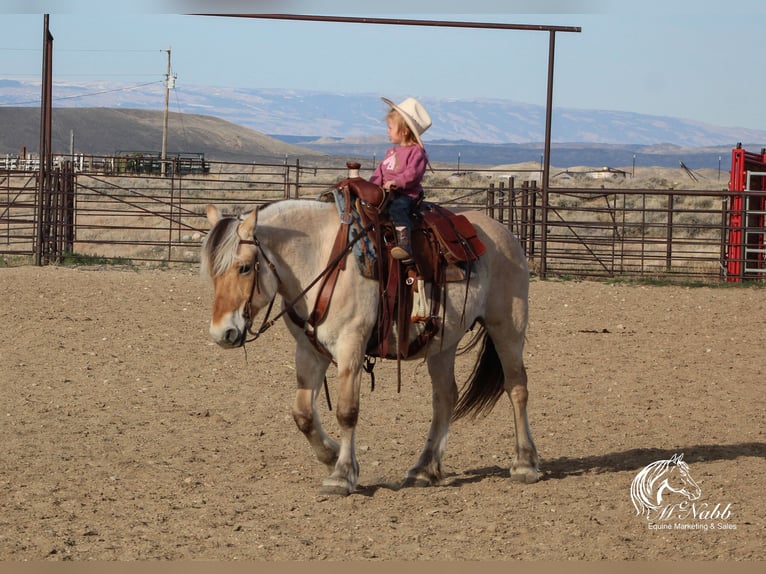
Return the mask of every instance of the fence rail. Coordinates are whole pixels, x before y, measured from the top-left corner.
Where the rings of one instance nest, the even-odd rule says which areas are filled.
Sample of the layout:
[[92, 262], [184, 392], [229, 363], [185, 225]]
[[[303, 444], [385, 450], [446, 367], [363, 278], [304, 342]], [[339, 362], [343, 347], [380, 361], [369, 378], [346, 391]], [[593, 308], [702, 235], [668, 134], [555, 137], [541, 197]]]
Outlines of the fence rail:
[[[244, 164], [209, 161], [203, 174], [169, 168], [168, 175], [116, 172], [109, 158], [95, 158], [53, 178], [61, 182], [40, 211], [35, 172], [0, 168], [0, 254], [4, 259], [31, 257], [38, 248], [35, 232], [41, 219], [55, 239], [45, 247], [51, 261], [71, 255], [152, 265], [192, 264], [197, 262], [200, 243], [206, 231], [205, 206], [212, 202], [229, 211], [242, 212], [256, 205], [284, 199], [316, 198], [347, 174], [345, 167], [292, 164]], [[540, 172], [496, 173], [491, 170], [464, 173], [438, 169], [424, 181], [429, 199], [450, 207], [482, 210], [508, 226], [520, 239], [533, 271], [550, 276], [593, 277], [639, 277], [693, 279], [712, 282], [726, 280], [729, 195], [725, 190], [694, 190], [549, 188], [546, 206], [536, 180]], [[58, 219], [47, 213], [64, 204], [64, 194], [71, 194], [72, 214], [56, 228]], [[375, 166], [362, 166], [363, 175]], [[100, 167], [81, 170], [83, 165]]]

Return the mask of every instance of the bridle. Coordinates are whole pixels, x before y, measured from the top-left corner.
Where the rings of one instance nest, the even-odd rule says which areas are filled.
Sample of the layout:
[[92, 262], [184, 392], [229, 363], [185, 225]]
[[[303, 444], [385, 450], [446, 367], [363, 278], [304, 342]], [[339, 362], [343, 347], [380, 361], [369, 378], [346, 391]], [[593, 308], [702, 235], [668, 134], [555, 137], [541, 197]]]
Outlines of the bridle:
[[245, 320], [246, 332], [253, 336], [252, 338], [242, 337], [241, 347], [248, 343], [254, 341], [262, 334], [270, 328], [286, 311], [285, 309], [273, 319], [269, 320], [277, 292], [270, 300], [265, 316], [261, 325], [257, 331], [253, 331], [252, 300], [254, 295], [261, 292], [259, 276], [260, 274], [260, 260], [259, 255], [262, 256], [268, 267], [274, 274], [280, 283], [280, 278], [275, 266], [263, 249], [260, 242], [254, 232], [251, 240], [240, 239], [240, 244], [254, 245], [256, 248], [253, 264], [253, 279], [249, 295], [245, 305], [243, 315]]
[[[330, 271], [344, 259], [355, 243], [365, 236], [371, 224], [349, 241], [345, 248], [332, 259], [321, 273], [315, 278], [297, 295], [290, 302], [285, 304], [280, 312], [269, 320], [277, 293], [271, 298], [264, 318], [258, 330], [253, 330], [252, 301], [254, 295], [261, 292], [259, 276], [260, 264], [260, 256], [281, 284], [281, 279], [274, 264], [268, 256], [253, 230], [252, 239], [240, 239], [240, 244], [252, 245], [256, 247], [253, 263], [253, 271], [254, 275], [249, 296], [245, 305], [243, 315], [245, 320], [246, 332], [250, 334], [252, 338], [242, 337], [241, 346], [254, 341], [275, 324], [285, 313], [296, 325], [305, 330], [308, 322], [295, 311], [295, 306], [302, 297]], [[320, 348], [323, 353], [329, 356], [328, 352], [324, 349]]]

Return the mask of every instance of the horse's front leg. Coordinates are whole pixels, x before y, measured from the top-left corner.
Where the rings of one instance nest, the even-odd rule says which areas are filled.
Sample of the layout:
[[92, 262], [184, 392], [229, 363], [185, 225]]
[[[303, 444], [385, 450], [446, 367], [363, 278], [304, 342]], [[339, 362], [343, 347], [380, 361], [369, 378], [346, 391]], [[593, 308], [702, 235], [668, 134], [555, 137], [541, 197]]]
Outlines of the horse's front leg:
[[338, 360], [338, 397], [336, 411], [336, 415], [340, 430], [340, 447], [337, 460], [331, 476], [324, 480], [322, 492], [326, 494], [348, 495], [355, 490], [359, 475], [359, 467], [355, 450], [355, 429], [358, 421], [360, 397], [361, 373], [361, 362]]
[[330, 362], [325, 357], [321, 356], [308, 344], [303, 345], [299, 344], [296, 353], [297, 380], [298, 386], [292, 412], [293, 417], [300, 431], [304, 434], [315, 453], [318, 460], [332, 470], [338, 458], [339, 445], [327, 435], [321, 424], [316, 406], [316, 399], [321, 390], [325, 374]]

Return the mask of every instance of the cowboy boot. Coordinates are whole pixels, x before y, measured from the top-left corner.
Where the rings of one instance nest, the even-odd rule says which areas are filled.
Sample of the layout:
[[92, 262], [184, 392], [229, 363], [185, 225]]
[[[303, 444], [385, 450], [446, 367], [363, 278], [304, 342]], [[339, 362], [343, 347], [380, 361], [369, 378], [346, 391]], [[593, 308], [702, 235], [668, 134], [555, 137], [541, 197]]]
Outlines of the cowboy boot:
[[405, 227], [396, 227], [396, 235], [397, 245], [391, 249], [391, 254], [394, 259], [402, 260], [412, 259], [412, 252], [410, 238], [410, 230]]

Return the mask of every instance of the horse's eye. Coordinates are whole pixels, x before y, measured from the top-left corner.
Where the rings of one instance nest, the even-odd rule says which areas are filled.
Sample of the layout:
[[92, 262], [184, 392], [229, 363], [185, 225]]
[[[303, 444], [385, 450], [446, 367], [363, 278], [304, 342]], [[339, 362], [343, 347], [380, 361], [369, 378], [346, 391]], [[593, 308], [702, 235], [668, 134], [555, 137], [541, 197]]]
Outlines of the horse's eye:
[[249, 274], [253, 267], [252, 264], [246, 263], [248, 264], [242, 264], [239, 268], [239, 272], [242, 276], [243, 275]]

